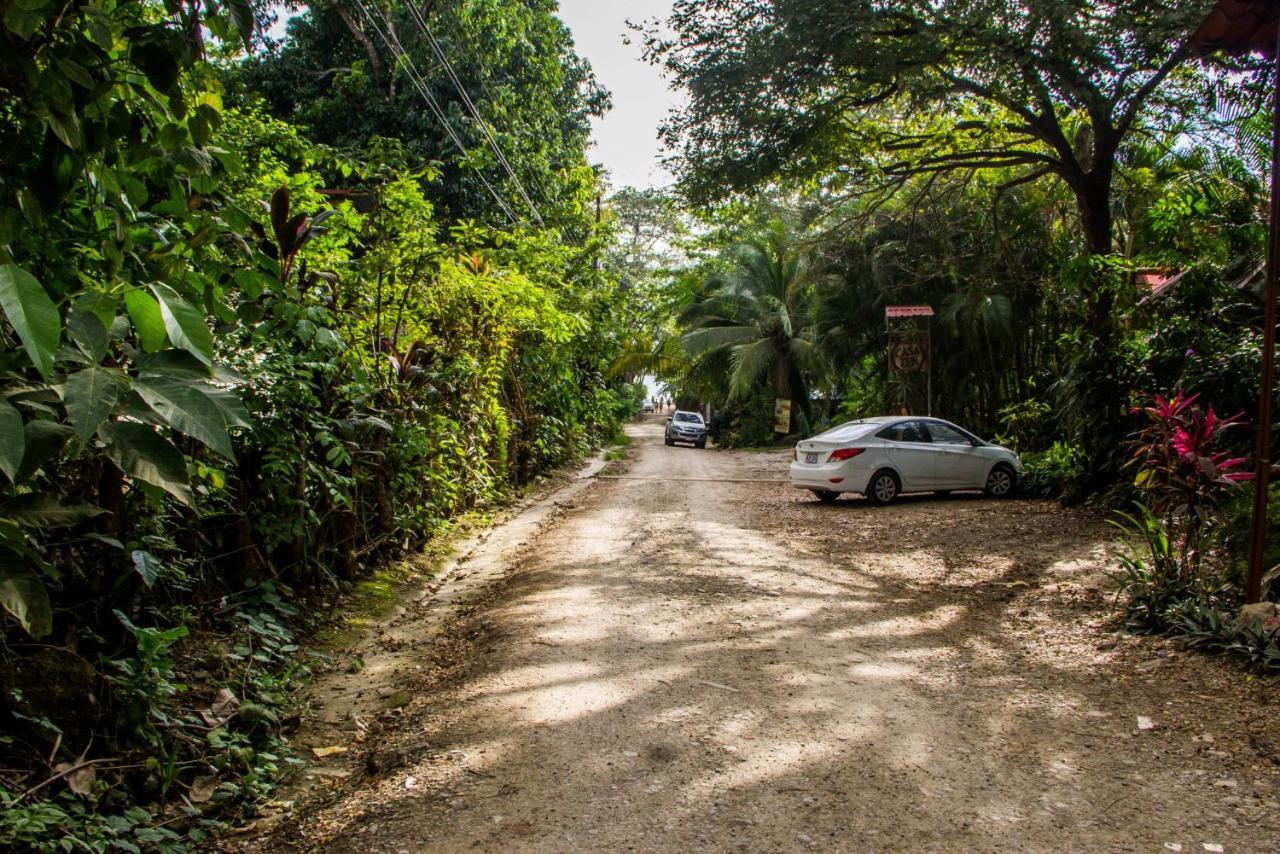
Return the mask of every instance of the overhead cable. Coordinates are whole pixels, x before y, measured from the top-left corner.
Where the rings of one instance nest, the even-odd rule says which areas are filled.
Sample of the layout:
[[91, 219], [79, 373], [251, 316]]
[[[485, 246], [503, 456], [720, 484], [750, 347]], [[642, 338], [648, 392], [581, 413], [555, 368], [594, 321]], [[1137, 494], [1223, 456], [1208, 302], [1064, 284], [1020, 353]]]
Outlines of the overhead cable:
[[[430, 111], [441, 124], [445, 131], [460, 153], [466, 155], [467, 148], [449, 123], [446, 113], [430, 92], [421, 74], [411, 56], [404, 50], [385, 16], [379, 9], [384, 22], [387, 26], [385, 32], [378, 23], [373, 14], [363, 0], [354, 0], [355, 4], [398, 62], [402, 64], [412, 83], [423, 99]], [[476, 174], [497, 203], [513, 226], [518, 225], [519, 219], [506, 202], [482, 173], [478, 169]]]
[[465, 107], [480, 127], [486, 138], [490, 147], [513, 182], [519, 194], [527, 205], [540, 226], [545, 226], [539, 211], [509, 161], [488, 124], [480, 114], [468, 92], [424, 17], [412, 2], [407, 2], [407, 6], [413, 19], [421, 33], [426, 39], [457, 90]]

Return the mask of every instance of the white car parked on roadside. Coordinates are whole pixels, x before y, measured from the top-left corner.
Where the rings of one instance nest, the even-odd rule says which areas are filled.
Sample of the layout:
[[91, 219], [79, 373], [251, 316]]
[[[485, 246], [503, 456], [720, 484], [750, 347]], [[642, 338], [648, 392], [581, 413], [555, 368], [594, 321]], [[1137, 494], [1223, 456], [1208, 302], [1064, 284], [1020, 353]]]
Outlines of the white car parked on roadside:
[[949, 422], [932, 418], [900, 416], [865, 419], [844, 424], [796, 445], [790, 470], [791, 486], [812, 491], [824, 502], [834, 501], [842, 493], [861, 493], [876, 505], [888, 504], [904, 493], [980, 489], [994, 497], [1007, 497], [1015, 492], [1023, 471], [1017, 453], [982, 440]]

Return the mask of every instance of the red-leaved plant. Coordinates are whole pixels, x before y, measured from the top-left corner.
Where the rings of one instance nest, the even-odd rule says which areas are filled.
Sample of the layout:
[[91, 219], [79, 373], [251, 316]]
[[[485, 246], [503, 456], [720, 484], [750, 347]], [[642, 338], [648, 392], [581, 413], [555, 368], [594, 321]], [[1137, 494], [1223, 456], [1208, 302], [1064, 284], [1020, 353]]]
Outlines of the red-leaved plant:
[[1198, 395], [1177, 391], [1170, 398], [1154, 395], [1148, 405], [1134, 408], [1133, 413], [1147, 416], [1147, 423], [1132, 439], [1133, 456], [1128, 466], [1138, 469], [1133, 483], [1147, 495], [1145, 510], [1163, 521], [1172, 544], [1177, 543], [1177, 554], [1171, 555], [1185, 581], [1198, 570], [1207, 532], [1213, 527], [1219, 507], [1242, 483], [1251, 479], [1250, 460], [1222, 447], [1225, 432], [1243, 425], [1243, 414], [1225, 418], [1218, 416], [1211, 406], [1203, 409], [1197, 405]]

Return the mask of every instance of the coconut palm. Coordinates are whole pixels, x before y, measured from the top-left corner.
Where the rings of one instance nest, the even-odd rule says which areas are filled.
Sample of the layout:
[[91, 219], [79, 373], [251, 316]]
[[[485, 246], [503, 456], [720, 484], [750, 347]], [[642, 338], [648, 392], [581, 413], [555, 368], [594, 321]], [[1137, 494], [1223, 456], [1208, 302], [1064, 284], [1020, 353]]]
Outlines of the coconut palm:
[[680, 338], [693, 363], [692, 370], [722, 368], [728, 356], [728, 390], [731, 400], [745, 397], [767, 380], [776, 398], [807, 408], [808, 372], [817, 365], [810, 291], [816, 273], [810, 253], [796, 242], [786, 226], [776, 219], [764, 231], [725, 253], [723, 270], [707, 278], [700, 298], [682, 314], [680, 324], [689, 330]]

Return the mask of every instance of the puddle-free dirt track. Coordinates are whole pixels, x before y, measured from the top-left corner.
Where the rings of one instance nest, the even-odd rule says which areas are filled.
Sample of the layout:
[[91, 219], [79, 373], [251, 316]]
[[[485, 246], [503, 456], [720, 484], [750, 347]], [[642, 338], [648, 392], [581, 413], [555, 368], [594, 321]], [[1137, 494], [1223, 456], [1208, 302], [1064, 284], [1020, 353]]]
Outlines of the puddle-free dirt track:
[[[594, 481], [527, 540], [498, 579], [435, 641], [404, 653], [421, 661], [400, 681], [409, 703], [361, 736], [357, 749], [327, 761], [342, 771], [239, 843], [257, 850], [399, 851], [1131, 851], [1280, 851], [1280, 730], [1274, 686], [1226, 664], [1155, 641], [1112, 633], [1111, 528], [1094, 518], [1044, 501], [991, 501], [979, 495], [909, 498], [883, 509], [851, 496], [829, 507], [765, 479], [783, 476], [786, 455], [667, 448], [658, 418], [630, 428], [635, 440], [627, 479]], [[1138, 715], [1156, 724], [1140, 731]]]

